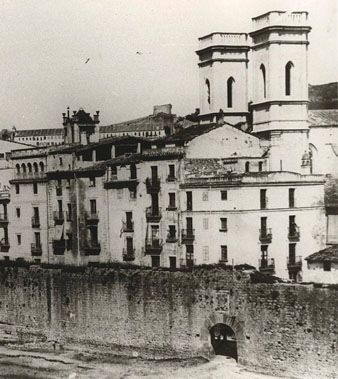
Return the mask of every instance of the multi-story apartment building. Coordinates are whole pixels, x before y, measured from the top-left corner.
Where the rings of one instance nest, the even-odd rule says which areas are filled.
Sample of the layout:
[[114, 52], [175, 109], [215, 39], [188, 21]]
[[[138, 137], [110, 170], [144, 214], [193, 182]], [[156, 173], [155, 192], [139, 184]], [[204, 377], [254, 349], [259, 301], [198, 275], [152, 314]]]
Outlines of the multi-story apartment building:
[[[305, 257], [325, 246], [326, 232], [323, 176], [311, 174], [306, 115], [305, 70], [308, 25], [304, 13], [287, 15], [282, 12], [272, 12], [254, 19], [253, 69], [263, 91], [254, 94], [254, 103], [250, 107], [252, 121], [248, 109], [248, 35], [217, 33], [201, 38], [198, 54], [200, 58], [201, 108], [200, 122], [183, 129], [147, 139], [140, 135], [127, 133], [100, 138], [99, 111], [93, 117], [82, 109], [77, 112], [63, 114], [64, 145], [41, 147], [13, 152], [12, 159], [15, 171], [11, 189], [10, 218], [17, 227], [9, 230], [10, 250], [6, 256], [13, 259], [80, 265], [118, 261], [151, 266], [176, 267], [215, 263], [253, 265], [263, 272], [299, 280], [306, 274]], [[271, 67], [273, 61], [279, 62], [276, 67]]]

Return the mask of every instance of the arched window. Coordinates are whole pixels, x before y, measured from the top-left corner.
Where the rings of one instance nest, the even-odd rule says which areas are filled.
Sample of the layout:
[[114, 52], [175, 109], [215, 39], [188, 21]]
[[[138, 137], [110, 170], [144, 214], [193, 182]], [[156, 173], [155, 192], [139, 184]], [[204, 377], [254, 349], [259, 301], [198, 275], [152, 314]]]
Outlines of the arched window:
[[286, 96], [290, 96], [291, 94], [291, 73], [292, 69], [294, 66], [292, 62], [288, 62], [285, 67], [285, 94]]
[[262, 87], [263, 97], [266, 98], [266, 72], [265, 67], [262, 63], [260, 67], [262, 78]]
[[234, 77], [230, 77], [227, 81], [227, 106], [228, 108], [232, 108], [233, 104], [233, 83], [235, 82], [233, 78]]
[[250, 162], [246, 162], [245, 165], [245, 172], [249, 172], [250, 170]]
[[207, 98], [207, 102], [210, 106], [211, 102], [211, 94], [210, 83], [208, 79], [206, 79], [205, 85], [206, 83]]
[[32, 167], [31, 163], [28, 163], [27, 166], [29, 174], [30, 173], [32, 172]]
[[20, 173], [20, 165], [18, 164], [16, 164], [16, 169], [17, 173]]
[[33, 164], [33, 166], [34, 172], [38, 172], [38, 165], [35, 161]]
[[23, 163], [21, 167], [22, 167], [22, 172], [25, 173], [26, 173], [26, 165]]
[[44, 172], [44, 163], [42, 162], [39, 163], [40, 169], [41, 170], [39, 171]]

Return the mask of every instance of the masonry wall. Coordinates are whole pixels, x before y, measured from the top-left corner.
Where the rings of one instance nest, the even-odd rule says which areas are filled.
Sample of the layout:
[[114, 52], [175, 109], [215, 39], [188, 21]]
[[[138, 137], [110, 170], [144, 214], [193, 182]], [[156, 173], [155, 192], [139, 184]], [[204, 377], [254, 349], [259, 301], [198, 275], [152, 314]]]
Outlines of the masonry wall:
[[21, 341], [57, 341], [66, 348], [72, 345], [102, 350], [106, 352], [129, 354], [135, 351], [142, 356], [161, 358], [166, 357], [213, 356], [209, 331], [216, 323], [225, 323], [234, 329], [237, 339], [239, 363], [261, 372], [305, 378], [334, 377], [338, 369], [337, 339], [338, 327], [338, 291], [333, 289], [322, 289], [311, 286], [284, 284], [253, 284], [247, 274], [219, 269], [199, 269], [192, 272], [174, 272], [133, 269], [90, 269], [74, 272], [33, 267], [29, 268], [0, 268], [0, 323]]

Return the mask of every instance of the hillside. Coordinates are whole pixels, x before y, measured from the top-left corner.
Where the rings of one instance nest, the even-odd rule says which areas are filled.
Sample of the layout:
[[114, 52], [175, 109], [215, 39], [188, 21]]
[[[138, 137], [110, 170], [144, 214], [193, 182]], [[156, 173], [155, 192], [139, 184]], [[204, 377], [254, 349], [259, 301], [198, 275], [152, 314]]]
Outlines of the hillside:
[[309, 85], [309, 101], [310, 99], [309, 109], [333, 109], [338, 108], [338, 82], [329, 83], [320, 85]]

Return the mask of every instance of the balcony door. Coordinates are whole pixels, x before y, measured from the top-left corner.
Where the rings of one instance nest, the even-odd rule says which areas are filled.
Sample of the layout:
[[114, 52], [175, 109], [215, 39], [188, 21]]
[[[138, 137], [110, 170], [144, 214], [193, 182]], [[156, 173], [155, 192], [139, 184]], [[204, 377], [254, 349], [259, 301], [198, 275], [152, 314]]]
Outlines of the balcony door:
[[159, 203], [158, 194], [152, 194], [152, 214], [154, 215], [158, 215], [159, 211]]
[[266, 237], [267, 233], [267, 217], [261, 217], [261, 233], [262, 237]]
[[41, 241], [40, 234], [41, 233], [37, 232], [35, 234], [35, 243], [36, 247], [40, 247], [41, 245]]
[[156, 166], [151, 166], [151, 172], [152, 182], [155, 183], [156, 183], [158, 176], [158, 167]]
[[187, 235], [192, 235], [193, 233], [193, 219], [191, 217], [187, 217], [186, 219]]
[[126, 238], [127, 249], [127, 253], [130, 254], [133, 252], [133, 238], [129, 237]]
[[152, 225], [151, 228], [151, 234], [152, 242], [152, 246], [159, 246], [159, 226], [155, 225]]
[[132, 212], [126, 212], [126, 225], [129, 230], [133, 229], [132, 228]]

